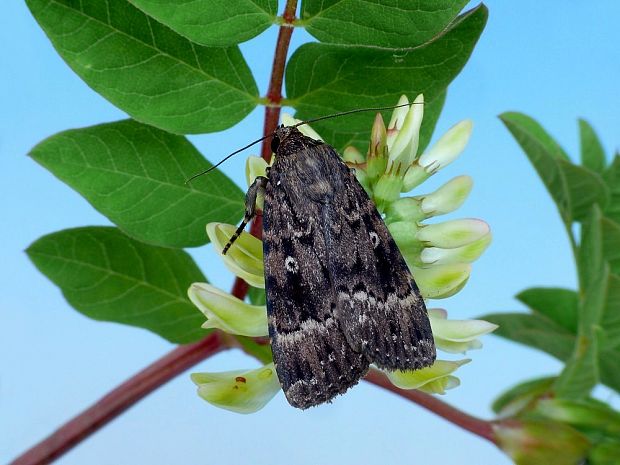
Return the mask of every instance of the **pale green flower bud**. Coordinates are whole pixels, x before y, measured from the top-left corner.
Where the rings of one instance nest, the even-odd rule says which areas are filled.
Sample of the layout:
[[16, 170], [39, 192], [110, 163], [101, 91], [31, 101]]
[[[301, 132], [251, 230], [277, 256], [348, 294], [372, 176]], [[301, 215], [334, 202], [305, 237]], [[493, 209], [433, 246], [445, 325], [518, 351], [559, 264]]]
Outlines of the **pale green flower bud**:
[[362, 169], [358, 168], [354, 168], [354, 170], [356, 178], [365, 190], [368, 193], [372, 192], [371, 187], [371, 183], [368, 175], [367, 172]]
[[418, 389], [430, 393], [444, 394], [446, 389], [450, 389], [459, 385], [459, 380], [451, 374], [459, 368], [459, 367], [471, 361], [470, 359], [457, 360], [459, 361], [436, 360], [432, 366], [413, 371], [384, 371], [387, 376], [394, 385], [402, 389]]
[[405, 95], [402, 95], [399, 100], [397, 104], [398, 108], [395, 108], [392, 114], [392, 116], [388, 125], [386, 136], [386, 144], [389, 150], [391, 148], [403, 125], [410, 108], [409, 106], [403, 106], [410, 103], [408, 99]]
[[246, 161], [246, 167], [245, 171], [247, 184], [250, 186], [258, 176], [266, 176], [266, 171], [269, 165], [262, 157], [254, 156], [249, 156]]
[[399, 222], [399, 221], [414, 222], [420, 221], [426, 218], [426, 214], [422, 209], [422, 202], [421, 198], [413, 197], [404, 197], [396, 200], [388, 205], [385, 211], [386, 217], [386, 223]]
[[389, 154], [387, 167], [387, 171], [400, 170], [404, 174], [405, 170], [412, 164], [416, 157], [419, 143], [419, 133], [424, 111], [424, 99], [421, 93], [411, 105], [400, 130], [389, 149]]
[[382, 117], [380, 113], [377, 113], [371, 132], [371, 138], [367, 158], [367, 166], [366, 170], [371, 181], [373, 182], [381, 176], [386, 171], [388, 156], [387, 158], [387, 153], [386, 136], [387, 138], [386, 128]]
[[404, 175], [403, 182], [402, 192], [409, 192], [414, 188], [421, 184], [428, 179], [432, 175], [429, 173], [422, 167], [418, 163], [418, 159], [413, 165], [411, 165]]
[[427, 173], [432, 174], [438, 170], [446, 166], [457, 158], [459, 154], [463, 151], [469, 140], [474, 123], [470, 120], [465, 120], [458, 123], [450, 129], [427, 151], [419, 158], [418, 163]]
[[387, 227], [398, 246], [406, 261], [408, 257], [418, 257], [423, 247], [419, 240], [416, 237], [419, 226], [416, 222], [408, 221], [397, 221], [388, 224]]
[[471, 191], [473, 184], [472, 178], [465, 175], [453, 178], [434, 192], [430, 194], [421, 197], [422, 202], [421, 209], [425, 213], [427, 218], [430, 217], [449, 213], [459, 208], [463, 203]]
[[492, 236], [488, 233], [480, 238], [466, 245], [457, 248], [447, 249], [435, 247], [425, 248], [421, 251], [420, 260], [423, 265], [433, 265], [459, 263], [470, 263], [478, 259], [490, 244]]
[[403, 185], [403, 192], [407, 192], [420, 184], [433, 174], [456, 159], [465, 147], [469, 139], [474, 124], [469, 120], [465, 120], [458, 123], [439, 139], [436, 144], [418, 158], [405, 174]]
[[412, 267], [412, 273], [422, 295], [426, 299], [436, 299], [445, 298], [453, 295], [459, 291], [466, 283], [471, 273], [471, 265], [464, 263], [459, 263], [455, 264], [434, 266], [430, 268], [420, 268]]
[[347, 146], [344, 150], [342, 154], [342, 159], [349, 165], [363, 165], [366, 161], [364, 156], [359, 150], [352, 146]]
[[[313, 129], [307, 124], [304, 124], [297, 127], [298, 130], [303, 134], [315, 140], [323, 140], [323, 138]], [[292, 126], [301, 122], [301, 120], [295, 118], [291, 115], [287, 113], [282, 113], [281, 118], [281, 123], [285, 126]]]
[[402, 176], [397, 172], [395, 173], [385, 173], [379, 178], [373, 190], [373, 198], [378, 210], [381, 212], [391, 203], [399, 198], [402, 186]]
[[458, 219], [435, 224], [426, 225], [422, 225], [417, 233], [417, 238], [428, 246], [444, 248], [453, 248], [465, 246], [480, 239], [485, 235], [489, 234], [490, 230], [487, 223], [478, 219]]
[[497, 445], [513, 459], [517, 465], [575, 465], [581, 463], [587, 454], [590, 444], [587, 438], [579, 432], [567, 425], [553, 421], [533, 420], [518, 421], [514, 420], [506, 420], [492, 424]]
[[198, 393], [200, 397], [215, 406], [235, 412], [246, 414], [253, 413], [263, 408], [275, 395], [281, 388], [275, 370], [274, 364], [270, 363], [258, 369], [246, 371], [241, 370], [218, 373], [192, 373], [191, 379], [198, 387]]
[[433, 334], [437, 348], [450, 353], [463, 353], [468, 350], [481, 348], [482, 344], [477, 338], [483, 335], [491, 332], [498, 328], [498, 326], [483, 320], [448, 320], [446, 311], [442, 309], [429, 309], [428, 312]]
[[207, 321], [201, 326], [206, 329], [220, 329], [228, 333], [252, 337], [262, 337], [268, 335], [267, 315], [265, 305], [250, 305], [226, 292], [219, 289], [207, 283], [193, 283], [188, 290], [188, 295], [193, 304], [207, 317]]
[[250, 234], [245, 232], [240, 235], [227, 252], [226, 255], [222, 255], [222, 251], [225, 246], [236, 230], [235, 226], [222, 223], [209, 223], [207, 226], [207, 233], [216, 251], [222, 258], [226, 267], [237, 276], [243, 279], [249, 284], [255, 287], [264, 288], [264, 272], [262, 242]]

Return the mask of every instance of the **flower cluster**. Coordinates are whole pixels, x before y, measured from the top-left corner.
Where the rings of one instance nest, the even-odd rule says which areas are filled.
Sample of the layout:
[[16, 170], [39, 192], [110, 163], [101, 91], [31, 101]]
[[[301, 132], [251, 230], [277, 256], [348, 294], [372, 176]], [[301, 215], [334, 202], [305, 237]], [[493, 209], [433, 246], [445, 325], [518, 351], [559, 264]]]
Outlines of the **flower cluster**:
[[[472, 187], [472, 179], [467, 176], [457, 176], [431, 194], [406, 197], [400, 195], [410, 191], [457, 157], [467, 144], [472, 128], [471, 121], [464, 121], [454, 126], [428, 150], [418, 156], [419, 132], [424, 110], [423, 98], [420, 94], [411, 105], [403, 95], [387, 127], [379, 113], [375, 119], [368, 151], [365, 156], [351, 146], [343, 151], [343, 158], [355, 171], [358, 179], [376, 204], [401, 251], [425, 300], [452, 296], [464, 286], [471, 272], [471, 263], [481, 255], [492, 239], [489, 228], [483, 220], [462, 219], [424, 225], [425, 220], [454, 211], [464, 202]], [[255, 370], [214, 374], [204, 373], [191, 375], [198, 387], [199, 395], [214, 405], [241, 413], [252, 413], [262, 407], [280, 390], [272, 363]], [[206, 316], [205, 328], [217, 328], [230, 334], [253, 337], [268, 336], [266, 306], [251, 305], [209, 284], [195, 282], [188, 291], [190, 299]], [[243, 232], [225, 256], [221, 252], [236, 228], [229, 224], [209, 223], [206, 232], [228, 269], [253, 287], [264, 288], [263, 250], [261, 240]], [[446, 310], [430, 308], [429, 316], [437, 349], [450, 353], [461, 353], [482, 347], [478, 337], [494, 330], [497, 326], [482, 320], [448, 320]], [[443, 394], [446, 390], [459, 385], [459, 380], [453, 373], [470, 359], [450, 361], [438, 359], [433, 366], [415, 371], [385, 372], [392, 383], [403, 389], [418, 389], [426, 392]], [[260, 157], [249, 157], [246, 167], [248, 185], [259, 175], [264, 175], [268, 164]], [[315, 140], [321, 137], [305, 124], [299, 130]], [[296, 124], [297, 120], [285, 114], [282, 121], [286, 125]]]

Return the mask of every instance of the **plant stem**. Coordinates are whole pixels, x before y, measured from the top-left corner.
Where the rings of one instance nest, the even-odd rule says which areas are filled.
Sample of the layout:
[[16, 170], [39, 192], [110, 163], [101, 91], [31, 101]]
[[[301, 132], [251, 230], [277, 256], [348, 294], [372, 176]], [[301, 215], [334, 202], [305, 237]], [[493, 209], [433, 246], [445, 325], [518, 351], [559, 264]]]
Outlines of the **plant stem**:
[[45, 439], [14, 460], [11, 465], [39, 465], [49, 463], [56, 459], [159, 387], [204, 359], [217, 353], [226, 347], [222, 342], [222, 335], [216, 331], [197, 343], [181, 346], [173, 350], [138, 373], [111, 391], [90, 407], [70, 420]]
[[435, 397], [417, 390], [403, 390], [393, 385], [384, 374], [377, 370], [371, 369], [366, 376], [364, 380], [383, 388], [411, 401], [425, 408], [448, 421], [489, 441], [495, 444], [496, 442], [491, 422], [480, 419], [470, 415], [442, 401]]
[[[156, 389], [201, 361], [228, 347], [222, 334], [216, 331], [201, 341], [176, 348], [135, 375], [111, 391], [86, 410], [79, 414], [13, 461], [11, 465], [40, 465], [49, 463], [59, 457]], [[297, 0], [287, 0], [277, 41], [267, 97], [269, 102], [265, 110], [264, 135], [272, 133], [276, 129], [280, 114], [279, 104], [282, 98], [282, 85], [286, 59], [293, 30]], [[241, 299], [248, 293], [248, 284], [237, 278], [233, 286], [232, 294]], [[262, 219], [258, 216], [252, 223], [250, 231], [259, 238], [262, 230]], [[271, 156], [270, 141], [264, 141], [261, 152], [264, 159], [269, 160]]]
[[[282, 99], [282, 89], [283, 79], [287, 56], [291, 38], [294, 28], [292, 25], [295, 20], [295, 14], [297, 6], [297, 0], [287, 0], [283, 16], [283, 22], [280, 27], [274, 57], [269, 87], [267, 93], [268, 104], [265, 109], [263, 137], [270, 134], [277, 128], [281, 110], [280, 103]], [[261, 155], [265, 160], [270, 161], [272, 152], [271, 149], [271, 141], [267, 139], [262, 142]]]

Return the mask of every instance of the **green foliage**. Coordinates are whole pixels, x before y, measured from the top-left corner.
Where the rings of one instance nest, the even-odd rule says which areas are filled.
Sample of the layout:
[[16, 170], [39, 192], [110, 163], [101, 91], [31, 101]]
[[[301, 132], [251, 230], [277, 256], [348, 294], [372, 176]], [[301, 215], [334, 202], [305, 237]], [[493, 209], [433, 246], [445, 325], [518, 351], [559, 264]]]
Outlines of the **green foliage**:
[[[486, 7], [480, 5], [452, 22], [442, 34], [425, 43], [406, 48], [375, 48], [335, 44], [313, 43], [303, 45], [293, 54], [287, 68], [286, 79], [287, 100], [298, 110], [297, 117], [303, 119], [355, 108], [378, 106], [397, 101], [401, 94], [413, 96], [424, 92], [425, 104], [420, 147], [426, 147], [443, 105], [446, 87], [459, 73], [467, 61], [485, 25], [488, 13]], [[368, 146], [368, 129], [372, 122], [373, 114], [348, 115], [345, 123], [339, 118], [312, 124], [324, 138], [339, 149], [352, 144], [365, 151]]]
[[467, 4], [467, 0], [412, 0], [405, 2], [397, 0], [373, 0], [361, 2], [356, 0], [307, 0], [302, 3], [301, 18], [298, 24], [304, 26], [308, 32], [321, 42], [346, 45], [383, 47], [390, 48], [412, 48], [431, 40], [445, 29], [463, 7]]
[[236, 223], [244, 213], [243, 192], [223, 174], [217, 171], [190, 184], [184, 183], [190, 176], [211, 166], [187, 139], [131, 120], [127, 120], [59, 133], [40, 143], [30, 152], [33, 158], [81, 194], [98, 210], [105, 215], [127, 234], [140, 241], [168, 247], [191, 247], [206, 244], [205, 224], [214, 221]]
[[505, 113], [500, 117], [526, 154], [555, 202], [572, 244], [580, 287], [576, 291], [556, 288], [531, 288], [520, 293], [517, 298], [530, 308], [531, 313], [497, 313], [481, 317], [499, 325], [498, 335], [543, 351], [566, 363], [558, 378], [548, 378], [523, 383], [509, 390], [497, 399], [493, 406], [496, 412], [526, 421], [554, 420], [586, 435], [591, 445], [588, 455], [588, 464], [617, 463], [620, 454], [617, 439], [620, 415], [604, 403], [594, 400], [589, 396], [592, 390], [600, 381], [620, 393], [620, 376], [617, 364], [620, 359], [620, 227], [618, 213], [620, 208], [618, 155], [608, 167], [602, 146], [591, 126], [583, 120], [579, 121], [582, 165], [574, 164], [556, 141], [533, 118], [517, 113]]
[[[560, 145], [532, 118], [518, 113], [505, 113], [500, 117], [529, 158], [556, 204], [574, 249], [580, 288], [576, 291], [557, 289], [528, 289], [517, 297], [532, 310], [532, 314], [495, 314], [482, 317], [502, 326], [496, 334], [542, 350], [566, 362], [566, 366], [553, 388], [557, 395], [568, 398], [585, 398], [599, 381], [620, 392], [620, 377], [614, 364], [608, 360], [620, 360], [620, 225], [615, 220], [615, 214], [620, 208], [620, 198], [617, 194], [616, 172], [618, 164], [616, 160], [607, 167], [602, 146], [592, 128], [584, 121], [580, 121], [582, 166], [572, 163]], [[573, 223], [579, 223], [581, 232], [579, 240], [574, 236]]]
[[117, 322], [140, 327], [150, 330], [174, 343], [187, 343], [195, 341], [206, 335], [206, 331], [200, 328], [203, 318], [187, 298], [187, 289], [191, 283], [206, 280], [189, 255], [180, 250], [151, 246], [129, 238], [113, 227], [84, 227], [60, 231], [40, 238], [27, 249], [27, 253], [38, 269], [60, 288], [68, 302], [77, 310], [93, 319]]
[[134, 7], [126, 0], [106, 0], [86, 2], [77, 2], [70, 0], [27, 0], [28, 6], [60, 55], [85, 82], [104, 97], [137, 120], [176, 133], [199, 133], [219, 131], [231, 127], [248, 114], [258, 102], [257, 88], [251, 73], [237, 47], [205, 47], [192, 42], [164, 26]]
[[[202, 245], [208, 241], [204, 228], [207, 222], [237, 223], [243, 213], [243, 192], [218, 170], [185, 185], [186, 178], [211, 166], [182, 134], [219, 131], [235, 125], [259, 103], [268, 103], [268, 98], [260, 98], [254, 78], [236, 44], [253, 38], [272, 24], [281, 24], [276, 0], [102, 0], [97, 2], [66, 0], [26, 0], [30, 10], [64, 60], [93, 89], [134, 119], [65, 131], [43, 141], [32, 150], [31, 157], [78, 192], [120, 229], [86, 228], [55, 233], [36, 241], [27, 252], [38, 268], [60, 287], [71, 306], [96, 319], [126, 323], [146, 328], [176, 343], [193, 342], [206, 333], [200, 327], [203, 316], [188, 303], [185, 292], [190, 282], [206, 280], [181, 248]], [[286, 104], [297, 108], [299, 117], [314, 117], [353, 108], [394, 105], [402, 93], [412, 98], [424, 91], [426, 100], [421, 147], [426, 146], [444, 103], [447, 87], [465, 65], [484, 27], [488, 13], [483, 5], [457, 17], [466, 1], [420, 0], [405, 3], [392, 0], [373, 0], [369, 2], [307, 0], [301, 5], [302, 16], [292, 27], [304, 27], [321, 42], [300, 46], [286, 67]], [[317, 127], [328, 141], [339, 148], [351, 143], [366, 151], [373, 114], [346, 117]], [[264, 302], [264, 291], [251, 289], [248, 298], [253, 302]], [[265, 347], [246, 340], [247, 349], [264, 355]]]
[[128, 0], [134, 5], [153, 18], [194, 42], [201, 45], [218, 47], [235, 45], [255, 37], [276, 22], [278, 0]]

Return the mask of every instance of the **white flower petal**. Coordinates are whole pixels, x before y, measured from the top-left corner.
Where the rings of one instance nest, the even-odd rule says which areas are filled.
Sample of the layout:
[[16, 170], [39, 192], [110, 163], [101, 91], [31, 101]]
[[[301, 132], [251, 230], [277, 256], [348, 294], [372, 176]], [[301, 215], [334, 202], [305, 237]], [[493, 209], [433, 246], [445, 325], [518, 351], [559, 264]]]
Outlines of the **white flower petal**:
[[417, 239], [429, 246], [450, 249], [465, 246], [478, 240], [489, 233], [490, 229], [487, 223], [478, 219], [458, 219], [434, 224], [422, 225], [416, 234]]
[[[302, 124], [296, 128], [303, 134], [315, 140], [323, 140], [323, 138], [313, 129], [307, 124]], [[291, 115], [287, 113], [282, 113], [281, 117], [281, 121], [284, 126], [293, 126], [301, 122], [301, 120], [295, 118]]]
[[228, 333], [253, 337], [268, 336], [267, 316], [265, 306], [255, 305], [250, 305], [226, 292], [219, 289], [207, 283], [193, 283], [188, 290], [188, 297], [208, 319], [201, 327], [208, 329], [213, 328], [220, 329]]
[[205, 400], [215, 406], [235, 412], [246, 414], [253, 413], [264, 407], [275, 395], [281, 388], [275, 370], [274, 364], [271, 363], [260, 368], [253, 370], [241, 370], [218, 373], [193, 373], [190, 378], [198, 387], [198, 394]]
[[246, 161], [246, 168], [245, 172], [247, 185], [250, 186], [258, 176], [266, 176], [266, 170], [269, 165], [262, 157], [254, 156], [249, 156]]
[[226, 267], [237, 276], [243, 279], [249, 284], [255, 287], [264, 288], [264, 272], [262, 242], [250, 234], [245, 232], [240, 235], [224, 256], [222, 253], [223, 249], [236, 230], [235, 226], [223, 223], [209, 223], [207, 226], [207, 233], [216, 251], [222, 258]]
[[457, 342], [466, 342], [474, 340], [481, 336], [490, 333], [499, 327], [489, 322], [482, 320], [452, 320], [434, 317], [433, 313], [429, 313], [429, 318], [434, 336], [448, 341]]
[[393, 166], [401, 166], [405, 168], [409, 167], [413, 162], [416, 156], [419, 142], [419, 132], [423, 117], [424, 111], [424, 99], [421, 93], [414, 101], [409, 110], [404, 120], [403, 125], [389, 150], [388, 166], [387, 170], [391, 170]]
[[471, 191], [473, 184], [472, 178], [468, 176], [463, 175], [453, 178], [434, 192], [421, 198], [421, 207], [428, 217], [449, 213], [459, 208], [463, 203]]
[[470, 263], [478, 259], [487, 248], [491, 241], [491, 235], [490, 233], [483, 236], [477, 240], [466, 245], [460, 247], [448, 249], [434, 247], [424, 248], [421, 252], [420, 257], [421, 263], [432, 265], [460, 263]]
[[412, 371], [384, 371], [392, 383], [402, 389], [419, 389], [423, 386], [450, 375], [461, 366], [471, 361], [469, 358], [456, 361], [440, 360], [436, 360], [432, 366], [418, 370]]
[[429, 173], [433, 173], [451, 163], [463, 151], [469, 140], [474, 123], [470, 120], [465, 120], [458, 123], [449, 130], [438, 140], [436, 144], [427, 151], [419, 158], [418, 163]]

